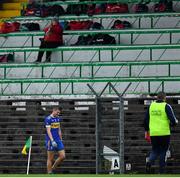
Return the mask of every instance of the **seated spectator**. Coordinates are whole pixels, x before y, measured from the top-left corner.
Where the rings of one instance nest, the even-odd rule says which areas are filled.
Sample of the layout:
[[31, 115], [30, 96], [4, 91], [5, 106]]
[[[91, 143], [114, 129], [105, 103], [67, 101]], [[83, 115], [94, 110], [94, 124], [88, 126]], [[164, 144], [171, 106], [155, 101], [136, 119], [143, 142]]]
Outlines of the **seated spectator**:
[[27, 7], [28, 6], [33, 6], [37, 3], [36, 2], [35, 0], [29, 0], [28, 3]]
[[35, 9], [39, 7], [39, 3], [34, 0], [29, 0], [27, 5], [26, 9]]
[[[60, 24], [57, 18], [53, 18], [51, 24], [44, 29], [45, 33], [44, 38], [40, 39], [41, 41], [40, 49], [47, 48], [57, 48], [58, 46], [62, 46], [63, 44], [63, 29]], [[41, 62], [44, 52], [45, 51], [39, 51], [38, 56], [36, 62]], [[46, 54], [46, 58], [45, 62], [50, 62], [50, 58], [52, 51], [47, 51]]]
[[39, 9], [40, 8], [39, 4], [34, 0], [29, 0], [27, 6], [25, 5], [23, 5], [23, 9], [21, 11], [21, 15], [24, 16], [35, 16], [35, 14], [38, 8]]

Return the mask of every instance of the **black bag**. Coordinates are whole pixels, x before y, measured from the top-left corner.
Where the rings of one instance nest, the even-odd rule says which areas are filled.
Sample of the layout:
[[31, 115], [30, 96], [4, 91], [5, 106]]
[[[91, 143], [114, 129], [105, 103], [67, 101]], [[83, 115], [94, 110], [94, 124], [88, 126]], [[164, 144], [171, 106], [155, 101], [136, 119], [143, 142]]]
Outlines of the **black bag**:
[[116, 44], [115, 38], [107, 34], [96, 34], [96, 35], [80, 36], [79, 35], [77, 42], [73, 45], [101, 45], [112, 44]]
[[132, 27], [130, 22], [127, 21], [115, 20], [113, 26], [112, 25], [111, 29], [120, 29], [131, 28]]
[[173, 2], [172, 1], [162, 0], [160, 2], [154, 5], [154, 12], [173, 12]]
[[47, 11], [49, 11], [49, 15], [52, 16], [58, 16], [66, 14], [65, 13], [65, 11], [63, 7], [59, 5], [56, 4], [54, 5], [48, 8], [50, 9]]
[[112, 44], [116, 44], [116, 42], [115, 38], [107, 34], [95, 34], [97, 35], [93, 35], [91, 40], [89, 41], [88, 42], [89, 45], [101, 45]]
[[87, 8], [88, 8], [86, 4], [71, 4], [69, 5], [68, 6], [66, 12], [68, 14], [72, 14], [76, 15], [85, 14], [87, 13]]
[[136, 4], [135, 7], [135, 12], [138, 13], [148, 12], [148, 10], [149, 10], [147, 5], [146, 4], [138, 3], [140, 4]]
[[91, 36], [79, 36], [77, 42], [73, 45], [77, 46], [75, 45], [88, 45], [88, 42], [91, 38]]
[[104, 27], [102, 26], [103, 25], [97, 22], [94, 22], [91, 26], [90, 30], [91, 29], [98, 30], [104, 29]]
[[90, 17], [91, 16], [95, 14], [100, 14], [105, 13], [107, 4], [106, 3], [102, 3], [100, 4], [89, 4], [87, 8], [87, 13]]
[[14, 62], [14, 55], [12, 54], [2, 54], [4, 55], [0, 55], [0, 62]]
[[24, 23], [20, 25], [22, 26], [21, 29], [23, 29], [23, 27], [27, 28], [29, 32], [30, 31], [39, 31], [40, 29], [40, 25], [37, 23]]
[[122, 24], [123, 22], [124, 28], [131, 28], [132, 27], [131, 23], [127, 21], [123, 21]]
[[37, 11], [36, 9], [35, 16], [40, 17], [46, 17], [50, 15], [49, 12], [49, 7], [44, 5], [40, 6], [40, 7]]
[[111, 29], [124, 29], [125, 28], [123, 22], [120, 20], [115, 20], [113, 26], [112, 25]]

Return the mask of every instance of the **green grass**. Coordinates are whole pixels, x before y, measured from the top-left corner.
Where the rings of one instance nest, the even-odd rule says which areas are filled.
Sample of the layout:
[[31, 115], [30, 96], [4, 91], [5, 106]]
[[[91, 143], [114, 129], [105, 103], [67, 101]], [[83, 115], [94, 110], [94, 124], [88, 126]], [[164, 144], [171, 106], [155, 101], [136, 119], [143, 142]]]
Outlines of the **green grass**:
[[30, 175], [22, 174], [0, 174], [0, 177], [45, 177], [43, 178], [48, 177], [147, 177], [145, 178], [150, 177], [180, 177], [180, 174], [162, 174], [164, 175], [156, 174], [148, 174], [150, 175], [144, 174], [116, 174], [112, 175], [108, 174], [98, 174], [100, 175], [92, 174], [55, 174], [51, 175], [45, 174], [28, 174]]

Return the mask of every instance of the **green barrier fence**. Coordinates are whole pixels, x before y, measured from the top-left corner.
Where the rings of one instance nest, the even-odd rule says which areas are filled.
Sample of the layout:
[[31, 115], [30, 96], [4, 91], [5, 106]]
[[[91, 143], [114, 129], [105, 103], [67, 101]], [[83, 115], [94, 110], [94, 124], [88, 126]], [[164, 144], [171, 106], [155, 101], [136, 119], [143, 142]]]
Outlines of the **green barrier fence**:
[[[112, 82], [117, 89], [122, 90], [130, 82], [132, 82], [132, 86], [128, 92], [130, 94], [141, 94], [156, 93], [159, 89], [170, 93], [174, 93], [178, 94], [180, 91], [178, 86], [180, 85], [180, 75], [175, 73], [174, 72], [180, 64], [180, 61], [155, 61], [149, 62], [146, 61], [142, 62], [102, 62], [88, 63], [65, 63], [59, 64], [55, 63], [49, 64], [1, 64], [0, 69], [4, 76], [0, 80], [0, 87], [1, 85], [0, 96], [32, 95], [76, 95], [91, 95], [87, 87], [87, 83], [95, 87], [100, 91], [107, 82]], [[63, 77], [57, 73], [57, 76], [54, 77], [54, 73], [58, 71], [65, 71], [61, 69], [65, 68], [71, 70], [71, 75]], [[32, 78], [31, 73], [35, 69], [39, 69], [38, 73], [40, 77]], [[160, 67], [163, 72], [166, 68], [166, 72], [159, 76], [157, 72], [157, 67]], [[115, 76], [107, 76], [108, 70], [113, 72], [118, 71]], [[148, 67], [149, 70], [148, 75], [144, 75], [142, 71]], [[121, 76], [121, 70], [125, 70], [128, 74], [125, 76]], [[103, 76], [98, 76], [96, 73], [104, 71]], [[109, 94], [113, 94], [111, 90], [108, 90], [104, 93]], [[87, 77], [87, 71], [88, 67], [91, 72]], [[18, 79], [17, 75], [18, 71], [22, 75]], [[20, 70], [24, 69], [28, 72], [26, 73]], [[50, 71], [48, 75], [46, 71]], [[110, 68], [107, 67], [113, 67], [113, 70]], [[133, 71], [135, 69], [136, 73]], [[14, 72], [14, 77], [12, 75]]]
[[[160, 1], [158, 0], [105, 0], [107, 1], [103, 0], [87, 1], [77, 1], [73, 0], [75, 1], [58, 1], [40, 2], [47, 5], [52, 5], [57, 4], [62, 5], [77, 4], [95, 4], [110, 3], [126, 3], [130, 4], [145, 3], [156, 3]], [[179, 1], [177, 0], [172, 0], [175, 1]], [[22, 3], [25, 4], [27, 3]]]
[[[180, 29], [176, 28], [161, 28], [157, 29], [129, 29], [111, 30], [65, 30], [63, 34], [66, 35], [87, 35], [89, 34], [94, 35], [99, 33], [106, 34], [153, 34], [170, 33], [180, 33]], [[31, 33], [25, 32], [17, 32], [2, 34], [0, 34], [0, 37], [7, 37], [16, 36], [14, 37], [23, 36], [43, 36], [44, 34], [44, 32], [42, 31], [38, 31], [34, 32], [29, 32]]]
[[[174, 73], [173, 67], [180, 65], [180, 61], [153, 61], [149, 62], [145, 61], [141, 61], [137, 62], [103, 62], [81, 63], [45, 63], [33, 64], [29, 63], [19, 64], [1, 64], [0, 69], [3, 69], [1, 76], [1, 79], [18, 79], [19, 77], [30, 80], [34, 78], [38, 79], [59, 78], [66, 78], [68, 77], [77, 79], [81, 79], [110, 78], [112, 77], [117, 78], [124, 78], [129, 77], [127, 78], [136, 77], [146, 78], [159, 77], [180, 77], [180, 75]], [[63, 70], [69, 71], [70, 75], [60, 74], [55, 75], [57, 71], [65, 71]], [[148, 74], [149, 75], [141, 73], [145, 67], [149, 69]], [[38, 70], [38, 76], [32, 77], [33, 70]], [[159, 70], [163, 70], [166, 69], [166, 71], [159, 75], [157, 70], [160, 66]], [[23, 68], [23, 76], [18, 76], [17, 73]], [[125, 76], [121, 74], [122, 70], [126, 72]], [[51, 71], [51, 72], [47, 74], [47, 71]], [[98, 74], [103, 73], [103, 76]], [[21, 75], [21, 72], [18, 74]], [[108, 70], [110, 71], [108, 74]], [[113, 67], [113, 72], [112, 70]]]
[[[79, 30], [75, 31], [65, 30], [63, 34], [64, 36], [69, 35], [73, 35], [71, 36], [78, 35], [94, 35], [99, 33], [104, 34], [117, 35], [118, 43], [120, 43], [121, 35], [128, 34], [130, 35], [130, 44], [134, 44], [135, 40], [138, 37], [135, 35], [147, 34], [145, 35], [153, 34], [157, 34], [164, 35], [162, 34], [167, 34], [169, 35], [168, 39], [170, 45], [171, 44], [173, 43], [172, 39], [174, 34], [180, 33], [180, 29], [176, 28], [178, 29], [165, 28], [167, 29], [159, 28], [161, 29], [131, 29], [113, 30]], [[0, 34], [0, 37], [27, 37], [31, 37], [31, 45], [33, 48], [34, 44], [34, 37], [44, 36], [44, 32], [40, 31], [36, 31], [38, 32], [33, 32], [29, 33], [25, 32], [19, 32], [3, 34]], [[4, 40], [8, 40], [8, 38], [7, 39]], [[1, 47], [3, 47], [2, 45]]]
[[[91, 16], [85, 15], [75, 16], [77, 15], [71, 15], [59, 16], [59, 20], [64, 20], [68, 21], [73, 20], [88, 20], [100, 18], [100, 19], [115, 18], [147, 18], [151, 18], [168, 17], [178, 17], [180, 16], [180, 12], [166, 12], [162, 13], [136, 13], [118, 14], [100, 14]], [[12, 19], [9, 20], [12, 21], [37, 21], [52, 20], [53, 17], [48, 17], [44, 18], [38, 17], [32, 17], [28, 16], [30, 17], [16, 17]]]
[[129, 3], [127, 4], [131, 3], [134, 4], [144, 2], [142, 3], [154, 2], [156, 3], [160, 1], [158, 0], [142, 0], [144, 1], [140, 0], [105, 0], [107, 1], [103, 0], [97, 0], [93, 1], [80, 1], [82, 2], [76, 1], [67, 1], [61, 2], [63, 1], [49, 2], [44, 3], [42, 4], [52, 5], [56, 4], [63, 5], [68, 4], [66, 5], [71, 4], [95, 4], [110, 3]]
[[[114, 78], [92, 79], [30, 79], [32, 80], [26, 79], [18, 79], [0, 80], [1, 89], [0, 94], [2, 96], [16, 96], [23, 95], [25, 96], [42, 95], [46, 96], [51, 95], [92, 95], [87, 86], [87, 83], [97, 88], [100, 93], [104, 87], [108, 83], [106, 82], [110, 82], [117, 87], [119, 91], [123, 91], [123, 87], [124, 89], [131, 81], [132, 86], [126, 94], [148, 94], [155, 93], [160, 90], [162, 90], [168, 93], [172, 93], [179, 94], [180, 92], [179, 87], [180, 77], [162, 77], [140, 78], [142, 77], [136, 78]], [[113, 94], [113, 92], [109, 89], [103, 93], [107, 94]], [[141, 88], [137, 87], [141, 84]]]
[[[142, 52], [143, 50], [148, 52], [146, 59], [151, 61], [154, 60], [155, 56], [153, 55], [154, 51], [159, 50], [163, 50], [165, 51], [161, 54], [163, 55], [166, 51], [167, 50], [177, 50], [180, 48], [180, 44], [165, 44], [161, 45], [156, 44], [152, 45], [109, 45], [89, 46], [64, 46], [52, 49], [40, 49], [37, 47], [23, 47], [25, 48], [18, 47], [4, 48], [0, 48], [0, 53], [11, 53], [15, 54], [19, 52], [20, 54], [20, 52], [24, 54], [24, 62], [27, 62], [28, 60], [29, 54], [27, 55], [28, 52], [33, 53], [31, 52], [46, 51], [60, 52], [61, 60], [57, 61], [60, 62], [62, 62], [67, 61], [67, 53], [65, 52], [71, 52], [72, 54], [68, 57], [68, 61], [72, 61], [71, 60], [72, 58], [76, 53], [77, 52], [83, 52], [83, 53], [87, 51], [92, 52], [94, 51], [96, 55], [90, 60], [92, 60], [95, 56], [95, 60], [98, 61], [102, 61], [102, 53], [105, 51], [109, 51], [110, 53], [108, 59], [108, 61], [114, 61], [117, 57], [120, 51], [128, 51], [126, 50], [133, 51], [139, 50]], [[177, 56], [172, 56], [175, 57]]]

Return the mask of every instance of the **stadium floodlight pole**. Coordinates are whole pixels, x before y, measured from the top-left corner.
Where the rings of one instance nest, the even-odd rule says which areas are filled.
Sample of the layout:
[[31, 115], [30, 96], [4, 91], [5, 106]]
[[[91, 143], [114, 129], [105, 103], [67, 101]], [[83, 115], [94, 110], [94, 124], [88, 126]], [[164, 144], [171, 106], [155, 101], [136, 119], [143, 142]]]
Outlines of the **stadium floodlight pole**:
[[32, 136], [30, 136], [30, 146], [28, 155], [28, 159], [27, 170], [27, 176], [29, 174], [29, 170], [30, 164], [31, 153], [32, 141]]

